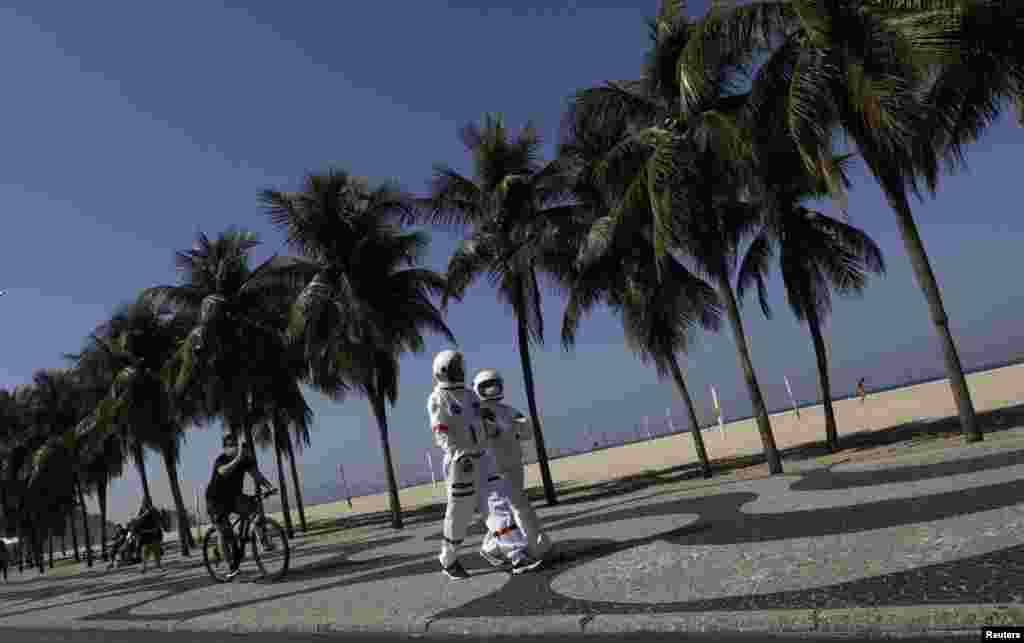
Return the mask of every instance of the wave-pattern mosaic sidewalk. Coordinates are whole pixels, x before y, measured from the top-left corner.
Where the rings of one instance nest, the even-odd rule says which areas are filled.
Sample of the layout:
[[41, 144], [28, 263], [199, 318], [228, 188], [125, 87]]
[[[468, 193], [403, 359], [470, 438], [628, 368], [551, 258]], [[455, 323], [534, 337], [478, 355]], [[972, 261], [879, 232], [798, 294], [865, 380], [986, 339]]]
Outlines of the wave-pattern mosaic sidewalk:
[[203, 571], [199, 557], [169, 559], [164, 574], [94, 569], [61, 578], [13, 573], [10, 584], [0, 584], [0, 627], [40, 627], [287, 631], [372, 630], [437, 633], [511, 633], [569, 631], [744, 629], [787, 631], [966, 629], [976, 632], [980, 624], [1024, 624], [1024, 429], [1017, 427], [979, 445], [895, 450], [883, 460], [826, 465], [816, 460], [786, 461], [787, 476], [745, 480], [727, 476], [538, 509], [558, 547], [548, 567], [516, 577], [492, 569], [468, 546], [464, 560], [473, 578], [458, 583], [441, 576], [436, 559], [440, 524], [435, 518], [397, 532], [385, 527], [369, 529], [355, 542], [331, 544], [310, 539], [296, 543], [291, 573], [281, 582], [266, 585], [243, 573], [233, 584], [215, 585]]

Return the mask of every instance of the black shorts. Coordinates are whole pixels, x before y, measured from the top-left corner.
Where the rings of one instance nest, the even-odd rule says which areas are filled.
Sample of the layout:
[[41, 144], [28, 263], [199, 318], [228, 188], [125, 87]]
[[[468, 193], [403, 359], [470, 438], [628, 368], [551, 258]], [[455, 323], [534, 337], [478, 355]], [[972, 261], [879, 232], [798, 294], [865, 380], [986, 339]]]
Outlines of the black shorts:
[[207, 512], [212, 522], [218, 522], [233, 513], [240, 515], [250, 515], [255, 514], [258, 510], [258, 504], [255, 497], [243, 494], [230, 500], [219, 500], [207, 498]]

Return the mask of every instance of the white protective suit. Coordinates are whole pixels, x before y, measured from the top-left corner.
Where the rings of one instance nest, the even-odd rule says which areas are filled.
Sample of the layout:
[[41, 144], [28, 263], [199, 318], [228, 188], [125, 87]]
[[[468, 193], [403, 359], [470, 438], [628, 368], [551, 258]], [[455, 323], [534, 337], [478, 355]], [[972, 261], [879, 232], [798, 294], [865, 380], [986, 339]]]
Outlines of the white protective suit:
[[[551, 542], [541, 528], [539, 519], [524, 489], [524, 468], [521, 441], [533, 439], [532, 427], [528, 419], [516, 409], [498, 400], [480, 400], [482, 414], [488, 418], [485, 422], [485, 448], [493, 453], [498, 470], [504, 480], [504, 491], [508, 498], [508, 506], [532, 557], [541, 558], [550, 550]], [[515, 535], [510, 535], [507, 545], [501, 546], [502, 552], [508, 555], [508, 551], [516, 551], [517, 544]], [[497, 517], [508, 511], [499, 504], [491, 509], [491, 515]], [[496, 544], [488, 538], [483, 547], [493, 550]], [[496, 524], [499, 529], [506, 527], [500, 520]], [[488, 529], [494, 533], [491, 523], [489, 516]], [[493, 413], [493, 422], [489, 420]]]
[[508, 494], [492, 455], [484, 450], [483, 424], [479, 413], [480, 405], [475, 393], [460, 384], [437, 384], [428, 399], [428, 411], [435, 442], [444, 452], [443, 467], [448, 490], [447, 504], [443, 527], [442, 551], [439, 558], [442, 566], [448, 568], [458, 560], [458, 548], [462, 543], [477, 510], [490, 514], [489, 507], [507, 501]]

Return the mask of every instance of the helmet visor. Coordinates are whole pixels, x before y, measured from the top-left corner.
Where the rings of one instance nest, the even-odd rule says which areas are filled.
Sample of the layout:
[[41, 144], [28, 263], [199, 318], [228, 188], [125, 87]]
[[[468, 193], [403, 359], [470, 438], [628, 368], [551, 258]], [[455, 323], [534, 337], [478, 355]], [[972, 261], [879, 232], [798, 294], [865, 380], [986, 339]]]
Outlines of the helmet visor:
[[452, 359], [445, 370], [445, 374], [449, 382], [463, 382], [465, 378], [463, 361], [461, 355], [457, 354]]
[[488, 398], [492, 398], [501, 397], [503, 393], [503, 388], [502, 383], [498, 380], [488, 380], [481, 383], [479, 389], [481, 396]]

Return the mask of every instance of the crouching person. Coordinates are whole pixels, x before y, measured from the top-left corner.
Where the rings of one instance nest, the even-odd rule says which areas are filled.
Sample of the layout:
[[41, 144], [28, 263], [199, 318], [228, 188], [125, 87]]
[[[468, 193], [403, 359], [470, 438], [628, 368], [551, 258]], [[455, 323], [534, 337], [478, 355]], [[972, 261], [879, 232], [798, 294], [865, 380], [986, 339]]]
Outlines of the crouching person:
[[504, 480], [508, 502], [497, 508], [498, 512], [510, 511], [515, 523], [523, 533], [531, 558], [542, 559], [551, 551], [551, 541], [541, 527], [539, 518], [524, 489], [524, 471], [522, 442], [533, 439], [532, 428], [529, 421], [520, 411], [502, 402], [504, 396], [503, 379], [497, 370], [483, 369], [475, 376], [473, 384], [474, 391], [480, 402], [487, 450], [493, 453], [498, 472]]

